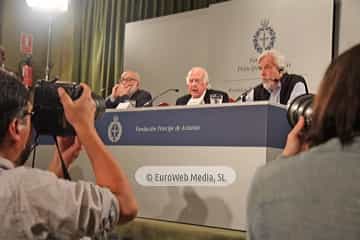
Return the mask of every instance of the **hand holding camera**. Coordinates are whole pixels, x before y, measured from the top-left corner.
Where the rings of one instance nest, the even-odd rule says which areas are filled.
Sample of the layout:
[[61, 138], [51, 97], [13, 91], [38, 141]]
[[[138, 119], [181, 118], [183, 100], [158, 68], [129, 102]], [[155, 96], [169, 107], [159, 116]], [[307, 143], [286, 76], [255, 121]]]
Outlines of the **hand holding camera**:
[[82, 84], [58, 82], [52, 82], [40, 80], [36, 84], [34, 90], [34, 113], [32, 120], [37, 134], [56, 136], [72, 136], [76, 135], [73, 127], [77, 128], [82, 126], [94, 128], [94, 120], [100, 116], [105, 110], [105, 102], [103, 98], [91, 92], [90, 88], [86, 84]]
[[302, 137], [302, 130], [304, 129], [305, 125], [305, 118], [302, 116], [300, 116], [297, 123], [287, 136], [287, 142], [282, 154], [285, 157], [289, 157], [297, 154], [306, 149], [306, 144], [304, 144]]
[[312, 114], [313, 110], [312, 108], [312, 104], [314, 100], [314, 94], [305, 94], [297, 97], [289, 104], [287, 114], [288, 122], [293, 128], [288, 135], [286, 145], [283, 151], [282, 155], [285, 157], [289, 157], [297, 154], [303, 151], [308, 149], [308, 144], [304, 140], [304, 135], [306, 131], [310, 126], [312, 121]]
[[88, 128], [94, 128], [94, 124], [96, 107], [91, 95], [91, 89], [84, 83], [80, 84], [83, 90], [81, 95], [78, 99], [73, 101], [69, 95], [65, 91], [62, 87], [58, 87], [58, 92], [60, 100], [64, 108], [64, 113], [66, 118], [75, 129], [82, 128], [90, 129]]
[[[57, 137], [57, 140], [59, 144], [59, 149], [61, 153], [66, 168], [70, 167], [70, 166], [79, 155], [82, 149], [82, 146], [78, 138], [79, 137], [70, 136], [72, 137]], [[49, 166], [49, 170], [53, 172], [59, 177], [64, 177], [61, 167], [61, 159], [57, 150], [56, 152], [55, 150], [53, 159], [51, 162]]]

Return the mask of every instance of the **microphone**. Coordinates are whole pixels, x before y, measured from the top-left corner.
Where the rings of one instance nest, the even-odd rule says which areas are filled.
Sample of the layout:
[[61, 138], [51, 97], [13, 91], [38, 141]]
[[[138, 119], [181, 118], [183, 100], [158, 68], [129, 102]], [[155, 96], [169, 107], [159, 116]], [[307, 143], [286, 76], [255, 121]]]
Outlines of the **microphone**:
[[246, 98], [246, 97], [250, 91], [256, 88], [257, 87], [262, 85], [262, 83], [261, 83], [257, 85], [256, 86], [248, 88], [248, 89], [241, 93], [239, 97], [234, 101], [236, 102], [240, 102], [238, 101], [242, 102], [245, 102]]
[[151, 106], [154, 101], [160, 97], [171, 91], [175, 92], [179, 92], [179, 89], [174, 88], [170, 88], [168, 89], [167, 89], [156, 96], [150, 100], [148, 101], [143, 105], [144, 107]]
[[60, 77], [58, 76], [54, 76], [56, 77], [52, 80], [49, 81], [52, 83], [56, 83], [59, 79], [60, 81]]

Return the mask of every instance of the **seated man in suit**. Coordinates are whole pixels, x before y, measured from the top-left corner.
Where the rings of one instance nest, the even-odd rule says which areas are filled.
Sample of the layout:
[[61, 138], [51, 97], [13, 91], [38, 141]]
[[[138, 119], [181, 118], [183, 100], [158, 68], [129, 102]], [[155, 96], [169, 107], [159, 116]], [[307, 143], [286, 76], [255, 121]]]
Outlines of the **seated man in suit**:
[[186, 80], [187, 86], [190, 93], [177, 99], [176, 105], [187, 105], [210, 104], [210, 95], [214, 94], [218, 94], [222, 96], [222, 102], [225, 103], [229, 102], [229, 98], [227, 93], [220, 91], [216, 90], [208, 89], [209, 80], [208, 79], [208, 75], [207, 71], [203, 68], [199, 67], [193, 67], [188, 73]]
[[258, 57], [257, 62], [259, 66], [262, 83], [257, 86], [250, 91], [244, 98], [245, 101], [269, 101], [278, 103], [286, 105], [292, 101], [296, 97], [303, 94], [308, 93], [308, 89], [304, 78], [301, 76], [293, 74], [288, 74], [285, 70], [285, 64], [284, 57], [275, 49], [265, 51]]
[[110, 96], [106, 98], [106, 102], [105, 103], [107, 108], [116, 108], [120, 103], [124, 103], [130, 100], [136, 100], [136, 107], [140, 107], [144, 106], [144, 104], [152, 99], [152, 97], [150, 93], [144, 90], [140, 89], [140, 76], [137, 72], [131, 71], [126, 71], [122, 73], [120, 78], [113, 88]]

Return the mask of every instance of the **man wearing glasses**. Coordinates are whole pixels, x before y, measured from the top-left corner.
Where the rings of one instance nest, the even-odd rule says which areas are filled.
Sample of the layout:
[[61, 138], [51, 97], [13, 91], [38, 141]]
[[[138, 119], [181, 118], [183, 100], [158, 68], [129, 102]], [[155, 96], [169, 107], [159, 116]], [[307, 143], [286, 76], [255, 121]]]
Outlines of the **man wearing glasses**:
[[119, 108], [119, 106], [127, 106], [123, 103], [134, 102], [135, 107], [143, 107], [146, 102], [151, 101], [152, 97], [150, 93], [140, 88], [140, 76], [137, 72], [131, 71], [126, 71], [122, 73], [120, 78], [113, 88], [110, 96], [106, 100], [106, 108]]
[[31, 148], [31, 120], [32, 110], [31, 95], [24, 85], [14, 77], [0, 69], [0, 194], [1, 198], [0, 213], [1, 217], [0, 232], [0, 239], [79, 239], [86, 236], [93, 237], [105, 236], [116, 224], [128, 222], [137, 215], [137, 205], [128, 180], [118, 161], [114, 157], [106, 148], [96, 131], [94, 122], [95, 116], [95, 105], [92, 99], [90, 87], [82, 83], [83, 92], [79, 99], [73, 101], [63, 88], [58, 88], [58, 94], [64, 109], [65, 117], [74, 128], [77, 134], [77, 138], [60, 138], [59, 145], [66, 168], [72, 163], [82, 148], [85, 150], [94, 172], [96, 184], [84, 181], [73, 182], [62, 179], [59, 156], [56, 152], [47, 172], [23, 166], [29, 156]]

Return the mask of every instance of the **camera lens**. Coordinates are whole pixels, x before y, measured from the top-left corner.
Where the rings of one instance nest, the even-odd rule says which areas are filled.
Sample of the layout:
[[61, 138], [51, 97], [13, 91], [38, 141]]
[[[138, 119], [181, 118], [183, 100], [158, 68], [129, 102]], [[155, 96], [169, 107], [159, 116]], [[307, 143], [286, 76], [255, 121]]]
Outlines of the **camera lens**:
[[305, 126], [308, 127], [311, 125], [312, 114], [313, 108], [312, 110], [312, 105], [314, 98], [315, 95], [311, 94], [305, 94], [297, 97], [290, 103], [288, 108], [287, 115], [288, 121], [291, 126], [294, 127], [298, 121], [298, 120], [302, 115], [305, 119]]
[[104, 113], [106, 109], [105, 102], [104, 98], [92, 92], [91, 95], [93, 100], [94, 100], [96, 108], [95, 117], [95, 119], [97, 119]]

